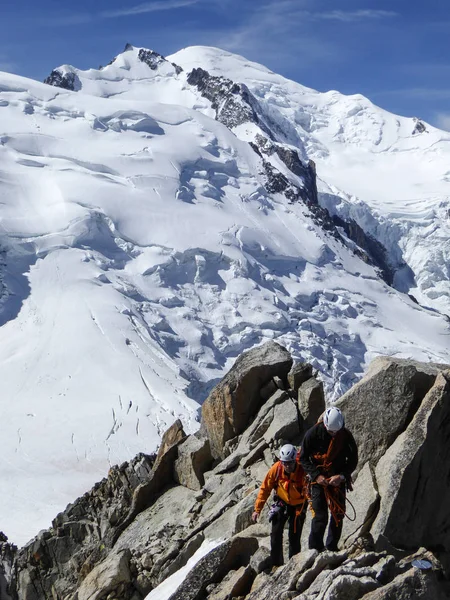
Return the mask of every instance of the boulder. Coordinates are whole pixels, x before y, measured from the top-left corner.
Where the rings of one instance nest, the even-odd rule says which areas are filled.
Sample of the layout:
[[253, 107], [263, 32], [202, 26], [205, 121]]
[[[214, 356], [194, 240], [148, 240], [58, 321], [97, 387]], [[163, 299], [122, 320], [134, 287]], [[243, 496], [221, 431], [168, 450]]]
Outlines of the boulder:
[[203, 474], [209, 469], [213, 460], [211, 454], [209, 440], [205, 439], [200, 439], [193, 435], [191, 435], [178, 445], [178, 457], [175, 461], [174, 468], [175, 481], [193, 490], [200, 490], [204, 483], [204, 478]]
[[298, 390], [298, 406], [300, 414], [304, 421], [304, 425], [305, 429], [308, 429], [314, 425], [325, 410], [326, 406], [323, 387], [323, 383], [314, 378], [311, 378], [301, 384]]
[[202, 431], [206, 432], [211, 444], [211, 451], [214, 458], [224, 458], [224, 446], [225, 442], [242, 433], [247, 426], [251, 417], [256, 414], [263, 401], [260, 395], [261, 390], [275, 375], [285, 380], [292, 365], [292, 358], [287, 350], [272, 340], [243, 354], [238, 358], [230, 371], [212, 391], [202, 406]]
[[186, 437], [180, 420], [178, 419], [166, 431], [163, 436], [157, 456], [147, 481], [137, 486], [133, 493], [131, 505], [127, 514], [122, 521], [118, 524], [116, 529], [112, 535], [112, 543], [114, 544], [123, 531], [129, 526], [135, 517], [152, 503], [159, 492], [173, 480], [174, 476], [174, 464], [178, 456], [178, 446]]
[[307, 363], [295, 363], [291, 369], [288, 375], [288, 383], [291, 390], [297, 392], [300, 386], [309, 379], [313, 377], [313, 368], [311, 364]]
[[274, 380], [272, 379], [260, 390], [260, 394], [261, 398], [264, 402], [268, 400], [277, 390], [278, 388]]
[[[257, 456], [261, 452], [262, 440], [267, 445], [265, 434], [273, 422], [275, 414], [276, 406], [283, 403], [289, 397], [288, 392], [276, 389], [275, 393], [264, 403], [251, 423], [239, 438], [236, 446], [232, 452], [214, 468], [214, 473], [218, 474], [226, 472], [234, 468], [240, 462], [242, 466], [247, 466], [253, 462], [252, 452], [254, 450]], [[278, 429], [280, 425], [279, 419], [277, 419]], [[273, 436], [272, 434], [266, 439], [270, 440]], [[298, 426], [294, 432], [298, 434]], [[277, 432], [272, 429], [272, 433]], [[263, 453], [266, 448], [262, 448]]]
[[353, 434], [359, 449], [359, 469], [369, 460], [374, 466], [401, 432], [406, 429], [424, 397], [433, 385], [438, 373], [450, 367], [431, 363], [425, 363], [388, 357], [377, 357], [370, 365], [367, 373], [364, 378], [347, 392], [336, 404], [345, 413], [346, 425]]
[[237, 597], [246, 595], [250, 589], [255, 577], [254, 571], [248, 566], [246, 567], [242, 566], [237, 571], [230, 571], [212, 593], [208, 594], [208, 600], [228, 600]]
[[214, 549], [201, 559], [188, 574], [174, 594], [171, 595], [168, 600], [203, 600], [206, 596], [205, 592], [208, 585], [221, 582], [229, 571], [248, 565], [250, 558], [256, 551], [258, 547], [258, 543], [256, 539], [252, 537], [236, 537], [222, 544]]
[[224, 499], [224, 504], [221, 506], [227, 506], [226, 510], [217, 513], [217, 518], [205, 530], [205, 536], [212, 539], [223, 538], [237, 534], [243, 531], [252, 524], [251, 517], [253, 512], [258, 490], [252, 486], [248, 489], [241, 489]]
[[277, 404], [274, 408], [273, 417], [270, 425], [263, 435], [263, 439], [268, 443], [275, 440], [291, 440], [299, 435], [299, 426], [297, 408], [293, 400], [289, 398], [280, 404]]
[[376, 590], [363, 595], [360, 600], [448, 600], [448, 595], [438, 580], [436, 574], [432, 571], [422, 572], [413, 568], [404, 573], [400, 574], [390, 583]]
[[273, 421], [275, 412], [276, 406], [285, 402], [289, 397], [287, 392], [277, 389], [273, 395], [265, 402], [252, 422], [247, 428], [240, 438], [237, 450], [242, 450], [243, 448], [247, 452], [256, 446], [260, 444], [261, 440]]
[[163, 457], [168, 451], [172, 447], [179, 444], [186, 436], [180, 419], [177, 419], [165, 432], [162, 437], [160, 446], [159, 447], [154, 467], [156, 469], [159, 465]]
[[[279, 598], [283, 594], [296, 589], [296, 582], [302, 574], [312, 566], [317, 555], [317, 550], [309, 550], [293, 556], [288, 563], [276, 571], [268, 581], [262, 579], [260, 582], [256, 580], [251, 593], [246, 600], [265, 600], [269, 598]], [[295, 592], [295, 597], [299, 592]]]
[[82, 583], [78, 591], [78, 600], [96, 600], [101, 597], [105, 597], [111, 592], [115, 592], [115, 597], [121, 597], [121, 595], [130, 583], [131, 577], [129, 566], [129, 562], [131, 554], [129, 550], [125, 550], [117, 554], [114, 554], [98, 565], [87, 576]]
[[264, 452], [268, 447], [268, 442], [263, 438], [248, 454], [248, 455], [243, 457], [240, 462], [241, 467], [245, 469], [253, 464], [264, 456]]
[[200, 547], [204, 541], [204, 537], [203, 533], [199, 533], [190, 539], [180, 551], [176, 557], [167, 567], [163, 568], [163, 571], [161, 575], [161, 580], [163, 580], [171, 575], [184, 566]]
[[332, 598], [335, 600], [357, 600], [367, 593], [380, 587], [377, 581], [369, 576], [349, 573], [337, 574], [332, 573], [324, 582], [320, 589], [320, 595], [322, 598], [326, 594], [326, 598]]
[[260, 546], [253, 556], [251, 558], [250, 562], [250, 566], [254, 571], [254, 572], [258, 574], [266, 569], [271, 567], [271, 559], [270, 550], [264, 546]]
[[450, 528], [450, 449], [450, 370], [438, 375], [434, 385], [427, 394], [406, 430], [399, 436], [378, 463], [375, 471], [381, 502], [379, 512], [371, 531], [378, 548], [388, 544], [406, 549], [413, 549], [423, 546], [430, 548], [439, 547], [450, 553], [450, 539], [448, 535]]

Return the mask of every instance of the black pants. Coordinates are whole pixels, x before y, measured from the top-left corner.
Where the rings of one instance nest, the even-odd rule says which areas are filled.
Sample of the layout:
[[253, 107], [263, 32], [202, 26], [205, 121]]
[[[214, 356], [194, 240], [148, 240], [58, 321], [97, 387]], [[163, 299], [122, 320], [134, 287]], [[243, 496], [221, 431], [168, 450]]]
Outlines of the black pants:
[[284, 509], [279, 512], [272, 521], [271, 542], [271, 557], [273, 566], [278, 566], [283, 564], [283, 532], [286, 521], [289, 521], [289, 559], [300, 551], [300, 542], [301, 534], [306, 514], [307, 503], [306, 501], [302, 511], [296, 518], [296, 513], [297, 507], [288, 505], [285, 505]]
[[[311, 525], [311, 530], [309, 538], [309, 548], [321, 551], [324, 549], [323, 540], [328, 521], [328, 515], [329, 511], [325, 494], [324, 487], [318, 484], [311, 485], [311, 495], [312, 507], [314, 514]], [[325, 546], [327, 550], [337, 551], [338, 547], [338, 543], [342, 532], [343, 520], [343, 515], [337, 525], [334, 518], [330, 513], [328, 532]], [[341, 485], [339, 489], [338, 499], [345, 509], [345, 485]]]

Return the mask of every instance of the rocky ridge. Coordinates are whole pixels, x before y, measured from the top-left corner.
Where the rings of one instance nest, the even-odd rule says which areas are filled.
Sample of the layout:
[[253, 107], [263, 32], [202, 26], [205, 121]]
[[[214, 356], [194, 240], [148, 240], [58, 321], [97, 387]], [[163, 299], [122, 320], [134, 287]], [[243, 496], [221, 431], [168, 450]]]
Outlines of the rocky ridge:
[[[168, 599], [224, 600], [235, 597], [257, 600], [276, 597], [295, 600], [419, 598], [444, 599], [449, 593], [450, 546], [446, 532], [450, 526], [449, 504], [450, 366], [379, 357], [372, 363], [366, 376], [338, 401], [361, 452], [353, 492], [348, 496], [356, 512], [356, 521], [345, 521], [339, 553], [307, 551], [308, 519], [304, 527], [301, 552], [272, 574], [268, 568], [270, 526], [264, 509], [260, 523], [251, 524], [254, 501], [262, 479], [276, 457], [277, 448], [288, 440], [299, 445], [306, 429], [315, 422], [325, 406], [322, 386], [308, 364], [293, 364], [289, 353], [275, 342], [269, 342], [240, 356], [231, 370], [203, 403], [201, 431], [187, 437], [178, 421], [165, 433], [157, 457], [140, 455], [133, 461], [112, 469], [108, 477], [54, 519], [51, 529], [42, 532], [20, 551], [9, 545], [4, 537], [0, 543], [2, 600], [7, 598], [5, 587], [8, 582], [10, 597], [22, 600], [56, 599], [61, 600], [143, 599], [195, 556], [201, 557], [185, 576], [180, 577]], [[441, 466], [439, 479], [435, 477], [436, 456]], [[215, 540], [203, 558], [199, 553]], [[416, 566], [412, 564], [415, 559], [429, 561]]]

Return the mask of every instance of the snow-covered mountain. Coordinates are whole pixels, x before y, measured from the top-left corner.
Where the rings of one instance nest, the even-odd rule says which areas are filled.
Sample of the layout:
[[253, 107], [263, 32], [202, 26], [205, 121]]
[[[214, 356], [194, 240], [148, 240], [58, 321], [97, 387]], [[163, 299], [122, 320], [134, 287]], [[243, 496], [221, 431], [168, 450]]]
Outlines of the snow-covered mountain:
[[154, 52], [129, 46], [107, 67], [82, 71], [66, 65], [53, 71], [45, 84], [0, 72], [0, 375], [2, 383], [0, 434], [2, 440], [0, 526], [16, 543], [25, 542], [72, 500], [106, 474], [109, 465], [155, 449], [162, 431], [180, 416], [188, 432], [196, 430], [199, 403], [240, 352], [271, 337], [288, 347], [296, 358], [309, 361], [320, 371], [333, 399], [360, 377], [369, 361], [379, 353], [449, 363], [450, 265], [450, 135], [419, 121], [391, 115], [360, 96], [315, 92], [235, 55], [214, 48], [190, 47], [166, 59]]

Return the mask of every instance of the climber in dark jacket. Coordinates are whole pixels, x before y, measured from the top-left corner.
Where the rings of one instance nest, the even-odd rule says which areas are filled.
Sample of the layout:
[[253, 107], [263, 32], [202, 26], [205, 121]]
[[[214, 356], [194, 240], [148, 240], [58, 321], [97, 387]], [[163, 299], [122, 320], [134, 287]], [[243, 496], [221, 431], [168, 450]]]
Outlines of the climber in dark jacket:
[[310, 428], [305, 435], [302, 446], [300, 461], [311, 482], [311, 506], [313, 515], [309, 540], [309, 549], [324, 550], [323, 540], [328, 520], [328, 506], [331, 512], [327, 537], [325, 546], [327, 550], [337, 551], [345, 513], [346, 490], [351, 488], [351, 475], [358, 463], [358, 450], [352, 434], [344, 426], [344, 417], [338, 408], [333, 407], [326, 410], [322, 421]]

